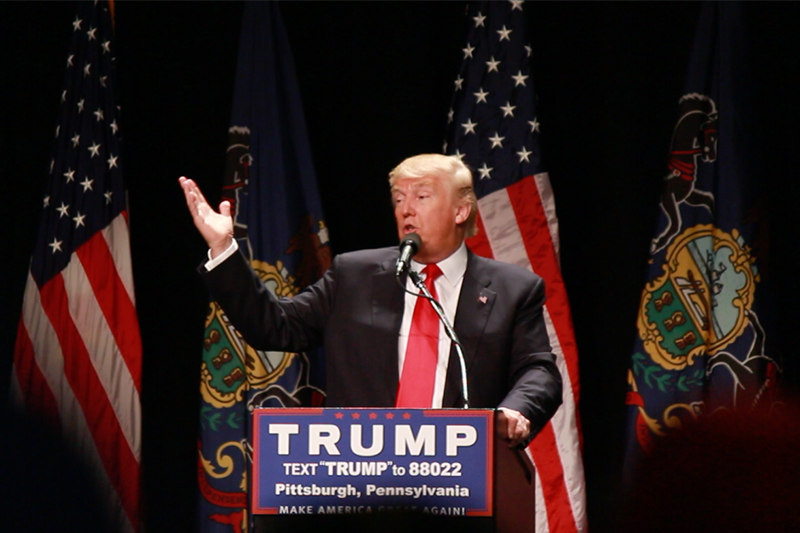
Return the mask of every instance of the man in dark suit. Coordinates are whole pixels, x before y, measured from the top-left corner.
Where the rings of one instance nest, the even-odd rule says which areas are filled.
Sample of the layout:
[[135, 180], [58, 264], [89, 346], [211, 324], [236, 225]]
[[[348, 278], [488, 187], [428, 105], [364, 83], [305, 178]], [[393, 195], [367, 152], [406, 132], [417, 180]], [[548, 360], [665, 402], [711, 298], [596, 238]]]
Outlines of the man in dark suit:
[[[463, 405], [459, 363], [442, 328], [432, 317], [429, 302], [403, 291], [395, 278], [396, 247], [338, 255], [322, 279], [292, 298], [275, 298], [254, 274], [235, 244], [229, 203], [221, 202], [219, 214], [211, 208], [192, 180], [179, 179], [196, 226], [209, 245], [209, 260], [201, 270], [211, 293], [246, 340], [257, 349], [302, 351], [324, 344], [327, 358], [327, 405], [339, 407], [457, 407]], [[425, 283], [438, 298], [464, 347], [470, 407], [499, 407], [506, 421], [511, 445], [525, 444], [543, 427], [561, 403], [561, 379], [551, 351], [543, 317], [544, 287], [540, 277], [519, 267], [476, 256], [467, 250], [463, 240], [474, 234], [477, 205], [469, 169], [456, 157], [428, 154], [408, 158], [389, 174], [399, 238], [417, 232], [422, 244], [410, 267], [431, 276]], [[412, 283], [403, 276], [405, 287], [417, 293]]]

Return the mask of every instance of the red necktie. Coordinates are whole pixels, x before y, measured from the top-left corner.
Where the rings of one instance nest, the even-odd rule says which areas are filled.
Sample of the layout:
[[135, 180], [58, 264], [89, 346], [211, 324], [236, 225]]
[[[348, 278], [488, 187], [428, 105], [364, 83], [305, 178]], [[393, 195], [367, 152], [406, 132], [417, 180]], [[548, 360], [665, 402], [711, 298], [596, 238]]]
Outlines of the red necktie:
[[[397, 396], [396, 407], [421, 408], [430, 408], [432, 404], [436, 369], [438, 358], [439, 330], [439, 318], [430, 304], [424, 297], [419, 297], [415, 304], [406, 352]], [[434, 281], [443, 273], [436, 264], [430, 264], [423, 269], [423, 274], [426, 274], [425, 284], [432, 296], [437, 297]]]

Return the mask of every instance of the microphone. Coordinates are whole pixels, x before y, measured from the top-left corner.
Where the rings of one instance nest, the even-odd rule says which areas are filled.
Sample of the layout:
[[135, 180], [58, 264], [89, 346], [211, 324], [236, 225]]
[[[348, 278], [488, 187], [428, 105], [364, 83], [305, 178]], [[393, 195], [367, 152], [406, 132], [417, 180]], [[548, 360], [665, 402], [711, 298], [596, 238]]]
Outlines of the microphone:
[[408, 269], [411, 258], [418, 252], [421, 245], [421, 239], [417, 233], [409, 233], [400, 241], [400, 254], [397, 260], [396, 267], [396, 277], [400, 276], [404, 270]]

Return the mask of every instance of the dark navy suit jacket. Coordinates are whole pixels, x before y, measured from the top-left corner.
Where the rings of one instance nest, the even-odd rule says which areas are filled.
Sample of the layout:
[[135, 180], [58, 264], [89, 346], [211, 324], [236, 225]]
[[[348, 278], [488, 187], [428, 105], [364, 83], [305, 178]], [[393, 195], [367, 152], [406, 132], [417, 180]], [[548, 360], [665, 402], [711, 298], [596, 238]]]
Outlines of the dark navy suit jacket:
[[[327, 393], [326, 406], [331, 407], [394, 407], [398, 385], [398, 337], [404, 310], [404, 292], [395, 279], [396, 247], [340, 254], [334, 260], [331, 267], [319, 281], [292, 298], [274, 298], [238, 252], [210, 272], [201, 267], [202, 276], [212, 295], [248, 343], [259, 350], [303, 351], [324, 345], [326, 357]], [[522, 268], [477, 256], [469, 252], [467, 266], [458, 303], [454, 328], [464, 348], [471, 407], [505, 407], [519, 411], [531, 421], [531, 435], [536, 435], [561, 404], [562, 382], [550, 347], [543, 316], [545, 292], [542, 279]], [[463, 407], [458, 358], [452, 349], [442, 407]]]

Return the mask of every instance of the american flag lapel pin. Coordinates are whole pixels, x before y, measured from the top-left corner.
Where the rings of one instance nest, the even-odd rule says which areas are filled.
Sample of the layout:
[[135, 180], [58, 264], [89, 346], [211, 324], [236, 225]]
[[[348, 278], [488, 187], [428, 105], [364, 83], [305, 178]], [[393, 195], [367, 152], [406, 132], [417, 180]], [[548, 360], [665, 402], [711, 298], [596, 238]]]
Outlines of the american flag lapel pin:
[[482, 295], [477, 299], [483, 304], [484, 304], [488, 301], [488, 297], [486, 295]]

